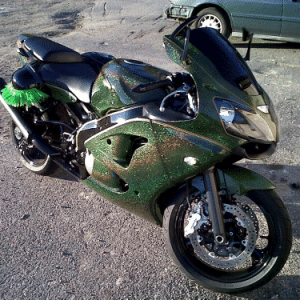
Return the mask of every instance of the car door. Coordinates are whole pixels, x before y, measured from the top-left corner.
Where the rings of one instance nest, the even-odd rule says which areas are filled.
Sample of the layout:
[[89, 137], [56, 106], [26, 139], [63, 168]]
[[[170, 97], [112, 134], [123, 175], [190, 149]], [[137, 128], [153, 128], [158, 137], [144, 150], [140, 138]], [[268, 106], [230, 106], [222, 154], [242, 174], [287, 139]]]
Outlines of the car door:
[[283, 14], [282, 27], [281, 36], [300, 39], [300, 0], [282, 0], [284, 1], [283, 10]]
[[243, 28], [245, 28], [249, 31], [255, 34], [268, 35], [274, 35], [279, 36], [281, 31], [281, 23], [283, 8], [283, 0], [219, 0], [219, 3], [231, 14], [233, 25], [233, 31], [242, 31]]

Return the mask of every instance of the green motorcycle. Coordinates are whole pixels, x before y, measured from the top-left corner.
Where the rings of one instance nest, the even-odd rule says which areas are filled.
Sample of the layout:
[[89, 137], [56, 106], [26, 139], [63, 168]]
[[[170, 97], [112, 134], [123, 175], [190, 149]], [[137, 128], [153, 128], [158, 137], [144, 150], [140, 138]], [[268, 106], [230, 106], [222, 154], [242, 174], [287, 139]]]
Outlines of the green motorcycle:
[[12, 117], [11, 130], [13, 142], [25, 167], [38, 174], [49, 175], [59, 167], [65, 170], [112, 202], [150, 221], [162, 226], [170, 254], [176, 263], [186, 275], [205, 287], [216, 291], [234, 293], [251, 290], [268, 282], [282, 269], [290, 252], [292, 240], [291, 222], [288, 213], [273, 184], [259, 174], [233, 164], [243, 158], [261, 159], [271, 155], [275, 150], [278, 139], [277, 119], [271, 102], [266, 93], [257, 82], [244, 60], [232, 45], [216, 31], [210, 28], [189, 29], [194, 19], [189, 19], [178, 27], [172, 34], [164, 37], [164, 46], [170, 58], [187, 71], [174, 74], [142, 62], [128, 59], [117, 59], [107, 54], [91, 52], [82, 54], [45, 38], [29, 35], [21, 35], [17, 43], [19, 54], [25, 66], [13, 73], [12, 80], [2, 91], [0, 100]]

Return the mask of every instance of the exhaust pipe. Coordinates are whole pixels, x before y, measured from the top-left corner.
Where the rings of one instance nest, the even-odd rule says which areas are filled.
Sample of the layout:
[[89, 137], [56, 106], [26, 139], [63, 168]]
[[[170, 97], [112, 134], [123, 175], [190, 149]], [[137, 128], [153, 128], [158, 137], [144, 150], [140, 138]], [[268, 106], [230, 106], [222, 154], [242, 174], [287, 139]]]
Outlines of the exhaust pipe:
[[21, 131], [24, 137], [27, 139], [33, 134], [33, 131], [29, 126], [21, 117], [17, 110], [13, 107], [7, 104], [3, 98], [1, 94], [0, 95], [0, 100], [5, 109], [6, 109], [12, 118], [14, 122]]
[[60, 153], [59, 153], [46, 143], [37, 135], [35, 133], [31, 126], [25, 122], [17, 110], [17, 109], [7, 104], [3, 98], [1, 94], [0, 96], [0, 100], [5, 109], [7, 110], [16, 125], [21, 131], [24, 137], [28, 140], [42, 152], [46, 155], [50, 155], [51, 157], [60, 155]]
[[61, 156], [61, 153], [57, 152], [38, 135], [34, 131], [29, 124], [27, 124], [17, 110], [17, 109], [7, 104], [0, 93], [0, 100], [5, 109], [7, 110], [16, 125], [21, 131], [24, 137], [28, 140], [37, 148], [44, 154], [47, 156], [49, 155], [53, 161], [66, 171], [77, 179], [85, 179], [86, 176], [82, 175], [77, 171], [72, 168], [69, 164], [65, 162]]

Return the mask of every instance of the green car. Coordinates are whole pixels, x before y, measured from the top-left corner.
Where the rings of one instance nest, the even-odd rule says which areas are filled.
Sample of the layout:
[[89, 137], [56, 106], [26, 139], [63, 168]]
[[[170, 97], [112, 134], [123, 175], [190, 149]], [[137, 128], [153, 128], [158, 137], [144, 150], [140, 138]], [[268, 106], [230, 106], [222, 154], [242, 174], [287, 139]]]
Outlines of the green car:
[[198, 17], [194, 24], [195, 27], [211, 27], [216, 29], [228, 38], [232, 34], [239, 37], [244, 27], [250, 32], [254, 33], [255, 37], [293, 42], [300, 42], [300, 0], [170, 0], [171, 5], [166, 12], [168, 18], [185, 19], [197, 15]]

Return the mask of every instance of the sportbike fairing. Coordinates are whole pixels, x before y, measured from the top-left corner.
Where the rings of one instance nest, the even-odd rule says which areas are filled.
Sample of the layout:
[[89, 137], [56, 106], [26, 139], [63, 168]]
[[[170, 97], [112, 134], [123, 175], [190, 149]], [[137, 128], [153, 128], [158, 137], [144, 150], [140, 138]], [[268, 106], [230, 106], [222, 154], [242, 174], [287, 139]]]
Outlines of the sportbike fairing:
[[[250, 140], [256, 140], [271, 144], [277, 142], [277, 134], [272, 114], [259, 111], [256, 106], [266, 105], [266, 96], [247, 66], [234, 48], [212, 29], [191, 30], [186, 62], [179, 61], [184, 47], [184, 39], [180, 37], [166, 36], [164, 40], [167, 52], [171, 59], [185, 67], [194, 77], [199, 99], [197, 115], [193, 118], [156, 118], [153, 114], [146, 114], [147, 106], [157, 103], [157, 112], [162, 99], [167, 93], [167, 89], [159, 89], [140, 94], [134, 94], [131, 90], [140, 84], [165, 79], [170, 73], [140, 62], [121, 59], [112, 60], [105, 65], [94, 85], [92, 96], [92, 105], [99, 115], [104, 115], [95, 126], [101, 128], [97, 134], [87, 140], [84, 145], [90, 150], [86, 163], [89, 167], [91, 177], [87, 183], [111, 200], [132, 211], [143, 211], [153, 214], [154, 201], [161, 193], [189, 177], [193, 177], [226, 158], [234, 149], [238, 149]], [[266, 130], [259, 131], [259, 125], [252, 131], [252, 120], [260, 120]], [[241, 109], [246, 107], [247, 114], [241, 115]], [[225, 115], [234, 115], [231, 121]], [[230, 72], [227, 79], [226, 70]], [[161, 114], [168, 116], [167, 112]]]
[[[255, 140], [265, 143], [270, 144], [278, 142], [277, 121], [276, 114], [268, 96], [263, 89], [259, 86], [250, 70], [238, 52], [224, 37], [214, 30], [210, 28], [202, 28], [190, 30], [187, 54], [186, 60], [182, 61], [182, 53], [184, 52], [186, 39], [181, 35], [174, 37], [174, 35], [164, 36], [164, 43], [168, 56], [176, 63], [188, 70], [194, 77], [199, 95], [206, 95], [205, 99], [200, 99], [200, 110], [215, 118], [214, 112], [217, 110], [218, 116], [222, 123], [226, 132], [232, 135], [249, 140]], [[247, 118], [241, 116], [238, 110], [241, 111], [241, 107], [250, 112]], [[245, 130], [227, 130], [233, 123], [238, 127], [242, 126]], [[227, 114], [232, 117], [231, 123], [225, 121]], [[253, 135], [246, 133], [251, 131], [260, 131]], [[254, 122], [250, 120], [255, 120], [256, 128], [253, 127]], [[247, 123], [247, 128], [242, 125]], [[214, 107], [210, 106], [214, 101]]]

